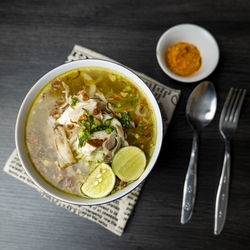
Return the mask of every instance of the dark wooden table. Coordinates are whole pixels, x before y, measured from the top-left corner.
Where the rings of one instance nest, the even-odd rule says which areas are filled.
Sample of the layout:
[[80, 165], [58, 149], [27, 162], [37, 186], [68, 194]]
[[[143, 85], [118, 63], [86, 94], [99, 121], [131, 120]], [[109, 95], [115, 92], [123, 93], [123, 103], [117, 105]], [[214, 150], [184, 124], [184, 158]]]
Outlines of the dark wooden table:
[[[182, 95], [163, 145], [162, 152], [156, 167], [148, 178], [123, 236], [119, 238], [98, 225], [68, 212], [44, 199], [33, 189], [0, 171], [0, 249], [127, 249], [241, 249], [250, 249], [250, 98], [250, 1], [175, 0], [155, 1], [119, 1], [115, 0], [107, 1], [60, 0], [56, 1], [19, 1], [1, 0], [0, 7], [0, 147], [1, 169], [14, 148], [14, 129], [16, 116], [20, 105], [29, 88], [46, 72], [63, 63], [75, 43], [79, 44], [100, 52], [152, 77], [169, 86], [182, 89]], [[158, 39], [164, 31], [174, 25], [188, 22], [198, 24], [208, 29], [217, 39], [221, 53], [220, 62], [216, 70], [208, 79], [214, 82], [218, 95], [218, 111], [214, 120], [202, 133], [199, 164], [198, 193], [195, 211], [191, 222], [185, 225], [180, 224], [180, 216], [183, 184], [191, 150], [192, 132], [185, 119], [184, 113], [187, 98], [196, 84], [182, 84], [170, 79], [160, 69], [155, 58], [155, 47]], [[223, 233], [217, 237], [213, 235], [213, 227], [215, 195], [222, 165], [224, 145], [218, 131], [218, 124], [220, 112], [230, 86], [248, 88], [248, 93], [242, 113], [238, 130], [233, 140], [231, 188], [227, 219]]]

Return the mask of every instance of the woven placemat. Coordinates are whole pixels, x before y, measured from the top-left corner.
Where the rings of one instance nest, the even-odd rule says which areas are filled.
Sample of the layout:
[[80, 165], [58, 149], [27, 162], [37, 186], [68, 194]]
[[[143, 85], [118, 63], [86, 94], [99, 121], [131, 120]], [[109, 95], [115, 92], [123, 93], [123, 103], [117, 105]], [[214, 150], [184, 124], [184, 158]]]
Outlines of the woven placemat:
[[[127, 195], [120, 199], [103, 205], [93, 206], [78, 206], [63, 202], [52, 197], [40, 190], [32, 181], [28, 176], [22, 166], [18, 157], [16, 150], [14, 150], [7, 162], [4, 168], [5, 172], [38, 190], [44, 197], [58, 205], [80, 216], [96, 222], [117, 235], [121, 236], [124, 230], [126, 224], [133, 210], [135, 204], [142, 188], [142, 184], [140, 185], [134, 190]], [[157, 100], [161, 110], [164, 124], [164, 134], [166, 131], [167, 127], [170, 122], [180, 95], [180, 91], [168, 87], [141, 73], [133, 71], [140, 76], [151, 90]], [[93, 58], [103, 59], [115, 62], [115, 61], [103, 55], [78, 45], [75, 45], [66, 62], [82, 59]]]

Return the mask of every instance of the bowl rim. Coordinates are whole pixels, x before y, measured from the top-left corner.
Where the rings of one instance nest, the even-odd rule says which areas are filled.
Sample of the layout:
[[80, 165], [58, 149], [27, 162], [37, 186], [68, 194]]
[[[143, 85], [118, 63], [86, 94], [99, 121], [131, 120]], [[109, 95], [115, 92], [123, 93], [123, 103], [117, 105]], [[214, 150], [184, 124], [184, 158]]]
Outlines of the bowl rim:
[[[179, 82], [192, 83], [205, 79], [207, 77], [214, 71], [218, 64], [220, 56], [220, 52], [218, 44], [215, 38], [212, 34], [211, 32], [201, 26], [195, 24], [189, 23], [185, 23], [181, 24], [178, 24], [169, 28], [163, 33], [162, 34], [158, 40], [156, 47], [156, 56], [158, 63], [160, 67], [164, 72], [166, 74], [171, 78]], [[165, 63], [162, 62], [160, 58], [160, 54], [162, 53], [159, 48], [166, 36], [171, 32], [176, 29], [180, 28], [181, 27], [185, 28], [188, 27], [193, 27], [201, 32], [205, 33], [209, 38], [214, 45], [214, 51], [216, 55], [215, 61], [212, 67], [203, 74], [201, 75], [194, 75], [190, 77], [184, 77], [177, 75], [170, 70], [168, 68]]]
[[[20, 160], [25, 171], [38, 188], [48, 195], [63, 202], [71, 204], [87, 206], [92, 205], [99, 205], [111, 202], [115, 200], [119, 199], [133, 191], [136, 188], [143, 182], [152, 170], [155, 165], [160, 153], [163, 139], [163, 125], [162, 118], [159, 106], [153, 94], [144, 81], [132, 70], [125, 66], [115, 62], [103, 59], [94, 59], [83, 59], [70, 62], [60, 65], [51, 70], [40, 78], [30, 89], [23, 100], [18, 112], [15, 128], [15, 139], [16, 149]], [[28, 112], [32, 104], [34, 99], [42, 88], [51, 80], [55, 78], [55, 77], [73, 69], [81, 68], [84, 67], [98, 67], [110, 69], [118, 72], [124, 75], [129, 79], [146, 95], [152, 106], [155, 115], [157, 130], [156, 128], [157, 133], [154, 151], [142, 175], [135, 181], [125, 188], [103, 198], [96, 199], [90, 198], [91, 199], [78, 198], [71, 196], [60, 191], [56, 192], [60, 195], [56, 194], [39, 184], [36, 178], [30, 172], [26, 165], [23, 157], [29, 158], [26, 150], [25, 148], [25, 157], [21, 151], [21, 146], [25, 147], [24, 134], [25, 125], [21, 124], [21, 117], [26, 121]], [[55, 76], [51, 76], [60, 69], [64, 69], [63, 72], [59, 73]], [[56, 190], [50, 183], [49, 186], [52, 191], [57, 191]], [[28, 159], [29, 164], [37, 171], [29, 159]], [[43, 184], [47, 182], [40, 176]], [[126, 74], [117, 70], [118, 69], [126, 72]], [[20, 131], [24, 136], [19, 136]], [[101, 65], [90, 65], [96, 63]], [[104, 65], [112, 66], [110, 68]], [[22, 125], [24, 129], [21, 132]], [[31, 97], [32, 93], [35, 97]], [[45, 81], [49, 77], [50, 79]]]

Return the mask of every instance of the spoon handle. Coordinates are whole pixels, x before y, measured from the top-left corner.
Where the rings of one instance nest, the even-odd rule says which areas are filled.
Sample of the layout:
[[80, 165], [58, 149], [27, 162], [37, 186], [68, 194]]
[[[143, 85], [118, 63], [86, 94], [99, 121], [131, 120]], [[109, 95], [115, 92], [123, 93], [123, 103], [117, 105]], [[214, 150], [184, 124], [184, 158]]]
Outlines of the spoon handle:
[[196, 193], [197, 179], [197, 169], [198, 149], [198, 133], [196, 130], [194, 133], [192, 146], [192, 150], [189, 163], [188, 169], [186, 175], [183, 192], [182, 210], [181, 217], [181, 223], [183, 224], [187, 223], [190, 219], [191, 218], [194, 206]]

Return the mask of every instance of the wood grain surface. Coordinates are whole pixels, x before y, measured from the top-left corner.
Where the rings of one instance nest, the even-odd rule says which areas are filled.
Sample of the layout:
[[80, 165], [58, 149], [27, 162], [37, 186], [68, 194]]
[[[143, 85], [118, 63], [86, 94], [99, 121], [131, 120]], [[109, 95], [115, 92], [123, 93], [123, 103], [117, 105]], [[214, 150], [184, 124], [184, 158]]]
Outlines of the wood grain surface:
[[[22, 250], [33, 249], [164, 249], [172, 250], [193, 249], [250, 249], [250, 89], [250, 2], [242, 0], [236, 1], [187, 0], [121, 1], [116, 0], [102, 1], [93, 0], [23, 1], [0, 0], [0, 147], [1, 169], [14, 147], [14, 129], [17, 112], [24, 97], [33, 84], [46, 72], [63, 63], [75, 44], [79, 44], [104, 54], [128, 66], [144, 73], [171, 87], [182, 89], [181, 98], [166, 136], [158, 163], [146, 181], [139, 199], [122, 237], [116, 236], [98, 225], [68, 212], [44, 199], [33, 189], [0, 171], [0, 249]], [[194, 214], [191, 222], [185, 225], [180, 225], [180, 217], [183, 185], [191, 148], [192, 132], [185, 119], [184, 111], [188, 96], [196, 84], [179, 83], [167, 77], [161, 70], [156, 61], [155, 52], [156, 43], [162, 33], [172, 26], [181, 23], [195, 23], [208, 29], [217, 39], [220, 49], [220, 61], [216, 70], [208, 79], [214, 82], [218, 95], [218, 109], [215, 119], [201, 134], [201, 141], [198, 176], [198, 192]], [[222, 165], [224, 145], [218, 131], [219, 114], [230, 86], [247, 88], [248, 92], [242, 111], [238, 130], [233, 140], [231, 188], [227, 219], [223, 233], [217, 237], [213, 235], [213, 230], [215, 195]]]

